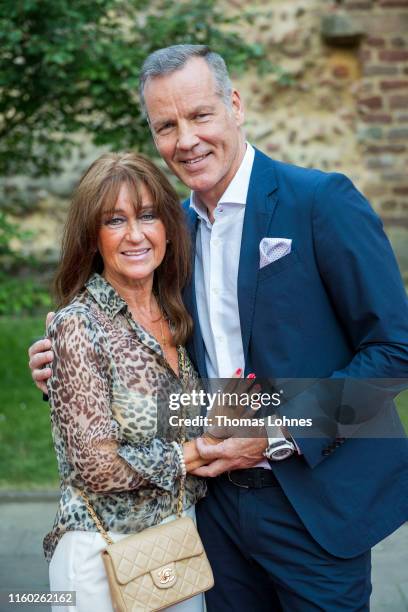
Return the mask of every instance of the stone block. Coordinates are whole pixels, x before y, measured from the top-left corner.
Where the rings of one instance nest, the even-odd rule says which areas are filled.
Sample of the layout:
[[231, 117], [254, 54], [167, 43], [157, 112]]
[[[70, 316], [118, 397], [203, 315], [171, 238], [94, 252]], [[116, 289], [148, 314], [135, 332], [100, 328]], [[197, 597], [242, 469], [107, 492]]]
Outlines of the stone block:
[[383, 65], [377, 64], [379, 65], [368, 65], [363, 67], [363, 75], [368, 77], [375, 76], [395, 76], [399, 75], [399, 70], [397, 66], [393, 66]]
[[391, 45], [396, 48], [403, 48], [407, 46], [407, 40], [402, 37], [396, 37], [391, 40]]
[[393, 128], [389, 130], [388, 134], [388, 138], [391, 139], [399, 139], [404, 140], [408, 138], [408, 128]]
[[378, 96], [371, 96], [373, 97], [365, 98], [359, 100], [359, 105], [374, 110], [382, 108], [383, 104], [382, 102], [382, 98]]
[[380, 155], [375, 157], [370, 157], [366, 159], [366, 164], [368, 168], [373, 169], [390, 168], [394, 167], [395, 163], [395, 157], [389, 153], [384, 155]]
[[387, 8], [403, 8], [407, 9], [408, 7], [408, 0], [380, 0], [380, 6]]
[[396, 200], [387, 200], [383, 202], [382, 202], [380, 206], [380, 210], [383, 212], [388, 213], [397, 210], [398, 206]]
[[400, 34], [404, 36], [408, 28], [408, 14], [404, 11], [388, 11], [384, 10], [379, 13], [375, 13], [374, 11], [370, 11], [364, 14], [360, 14], [358, 17], [365, 31], [369, 32], [371, 36], [378, 36], [383, 37], [387, 35], [394, 37]]
[[389, 103], [390, 104], [390, 108], [395, 109], [408, 109], [408, 96], [403, 96], [395, 95], [390, 98]]
[[385, 39], [377, 36], [368, 36], [365, 40], [365, 44], [374, 47], [384, 47], [385, 45]]
[[388, 50], [379, 50], [379, 56], [380, 60], [386, 62], [403, 62], [408, 61], [408, 50], [402, 49], [390, 49]]
[[344, 12], [336, 12], [323, 16], [321, 23], [321, 34], [325, 42], [328, 44], [336, 46], [356, 46], [360, 41], [365, 32], [357, 20]]
[[383, 131], [381, 127], [371, 127], [359, 128], [357, 132], [357, 137], [359, 141], [363, 141], [373, 139], [375, 140], [382, 139], [383, 135]]
[[367, 10], [372, 8], [373, 6], [373, 0], [345, 0], [344, 5], [346, 9], [351, 10]]
[[389, 192], [389, 186], [384, 185], [379, 183], [370, 183], [365, 187], [364, 192], [366, 196], [369, 200], [378, 200], [379, 197], [387, 195]]
[[373, 155], [374, 154], [392, 153], [396, 153], [396, 154], [405, 152], [408, 148], [404, 145], [396, 144], [390, 144], [388, 145], [370, 145], [365, 148], [365, 153]]
[[396, 89], [401, 89], [408, 88], [408, 79], [404, 80], [400, 79], [401, 80], [393, 80], [381, 81], [380, 84], [380, 88], [384, 91]]
[[367, 123], [380, 124], [388, 124], [392, 123], [392, 116], [388, 114], [366, 114], [362, 116], [362, 120]]
[[384, 171], [381, 176], [382, 180], [385, 181], [392, 183], [392, 182], [397, 183], [402, 183], [406, 182], [406, 173], [390, 172]]
[[393, 188], [393, 193], [395, 193], [397, 195], [407, 195], [408, 197], [408, 183], [407, 185], [399, 186]]

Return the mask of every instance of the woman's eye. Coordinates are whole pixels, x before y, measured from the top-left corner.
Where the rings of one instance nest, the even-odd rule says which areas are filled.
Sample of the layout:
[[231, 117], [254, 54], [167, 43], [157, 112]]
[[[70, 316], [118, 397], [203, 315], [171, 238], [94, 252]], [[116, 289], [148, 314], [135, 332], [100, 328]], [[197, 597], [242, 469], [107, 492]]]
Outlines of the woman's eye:
[[111, 217], [111, 218], [106, 220], [104, 224], [112, 227], [121, 225], [125, 220], [123, 217]]
[[152, 212], [148, 212], [141, 214], [140, 217], [139, 217], [142, 222], [146, 222], [153, 221], [157, 218], [155, 214]]

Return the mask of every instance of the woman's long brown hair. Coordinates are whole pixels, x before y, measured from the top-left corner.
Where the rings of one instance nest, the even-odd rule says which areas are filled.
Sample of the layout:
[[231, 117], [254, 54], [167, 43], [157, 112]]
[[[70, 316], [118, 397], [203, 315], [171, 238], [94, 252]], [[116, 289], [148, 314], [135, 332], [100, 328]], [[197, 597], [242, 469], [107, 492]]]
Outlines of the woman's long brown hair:
[[154, 273], [153, 289], [161, 307], [172, 323], [175, 344], [184, 344], [192, 330], [192, 321], [183, 303], [181, 293], [188, 280], [190, 272], [190, 241], [184, 215], [177, 194], [163, 173], [147, 158], [138, 153], [107, 153], [96, 160], [84, 174], [75, 191], [64, 228], [60, 261], [54, 280], [54, 292], [59, 308], [64, 307], [83, 289], [86, 282], [94, 272], [103, 273], [103, 261], [97, 249], [98, 234], [103, 213], [114, 209], [122, 184], [126, 184], [133, 197], [133, 204], [137, 210], [141, 205], [140, 187], [143, 182], [151, 194], [156, 213], [165, 226], [166, 236], [169, 241], [163, 261]]

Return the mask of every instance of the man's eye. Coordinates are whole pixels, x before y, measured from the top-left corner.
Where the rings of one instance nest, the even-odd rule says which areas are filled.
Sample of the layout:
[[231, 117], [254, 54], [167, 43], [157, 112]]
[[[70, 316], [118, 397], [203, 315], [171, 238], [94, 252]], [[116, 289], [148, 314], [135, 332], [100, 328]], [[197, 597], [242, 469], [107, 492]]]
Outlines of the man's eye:
[[161, 134], [165, 134], [171, 131], [173, 124], [171, 123], [166, 123], [158, 128], [157, 133]]
[[197, 115], [196, 118], [200, 120], [205, 119], [207, 119], [210, 115], [210, 113], [201, 113]]

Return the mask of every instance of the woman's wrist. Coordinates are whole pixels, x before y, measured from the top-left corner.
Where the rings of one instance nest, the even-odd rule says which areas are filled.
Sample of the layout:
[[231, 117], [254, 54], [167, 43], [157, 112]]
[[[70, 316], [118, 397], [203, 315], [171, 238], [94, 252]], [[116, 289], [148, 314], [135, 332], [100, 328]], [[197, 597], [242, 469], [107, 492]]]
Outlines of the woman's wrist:
[[179, 459], [180, 468], [181, 474], [181, 478], [185, 478], [186, 476], [187, 471], [185, 459], [184, 454], [184, 444], [183, 446], [176, 442], [173, 442], [175, 448]]

